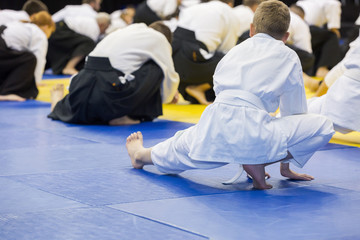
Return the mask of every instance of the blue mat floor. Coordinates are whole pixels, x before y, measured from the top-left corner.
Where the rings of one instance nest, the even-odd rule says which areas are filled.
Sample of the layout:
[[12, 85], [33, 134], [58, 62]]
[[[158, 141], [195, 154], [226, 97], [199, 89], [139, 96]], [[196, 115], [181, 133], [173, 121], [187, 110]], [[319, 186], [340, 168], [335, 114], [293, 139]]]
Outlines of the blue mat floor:
[[360, 149], [343, 145], [329, 144], [316, 153], [303, 169], [293, 169], [316, 176], [312, 182], [290, 181], [279, 175], [279, 164], [268, 166], [267, 171], [273, 176], [267, 181], [275, 187], [271, 190], [261, 191], [253, 190], [251, 181], [243, 176], [237, 184], [226, 186], [221, 183], [232, 177], [237, 168], [233, 165], [228, 165], [221, 168], [203, 171], [195, 170], [176, 175], [162, 175], [150, 166], [141, 171], [132, 168], [125, 146], [126, 137], [131, 133], [139, 130], [144, 133], [144, 146], [151, 146], [173, 135], [176, 131], [187, 128], [190, 124], [163, 120], [132, 126], [113, 127], [107, 126], [88, 126], [69, 124], [51, 120], [46, 117], [50, 109], [50, 104], [36, 101], [28, 101], [24, 103], [8, 102], [0, 102], [0, 240], [22, 239], [51, 240], [62, 239], [66, 240], [101, 239], [218, 239], [222, 240], [257, 239], [360, 239]]

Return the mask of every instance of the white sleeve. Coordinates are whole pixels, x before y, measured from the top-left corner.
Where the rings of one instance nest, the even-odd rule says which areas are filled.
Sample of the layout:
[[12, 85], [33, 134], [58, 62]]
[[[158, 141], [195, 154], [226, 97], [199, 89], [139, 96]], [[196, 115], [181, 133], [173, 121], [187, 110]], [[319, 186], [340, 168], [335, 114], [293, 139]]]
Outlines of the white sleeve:
[[88, 17], [65, 17], [65, 22], [68, 26], [71, 29], [77, 33], [86, 36], [90, 38], [96, 43], [98, 39], [100, 34], [100, 30], [97, 22], [94, 18]]
[[280, 112], [282, 117], [297, 114], [302, 114], [307, 112], [307, 104], [304, 85], [303, 86], [302, 71], [298, 66], [298, 70], [292, 72], [294, 73], [289, 76], [290, 82], [294, 82], [293, 83], [288, 90], [286, 90], [280, 98]]
[[339, 77], [342, 76], [346, 69], [345, 65], [344, 65], [343, 61], [341, 61], [334, 67], [333, 67], [325, 77], [324, 81], [327, 87], [330, 88]]
[[327, 21], [327, 25], [328, 29], [334, 29], [332, 28], [339, 29], [340, 29], [341, 23], [341, 3], [338, 1], [328, 1], [324, 6], [325, 10], [325, 14]]
[[147, 0], [147, 4], [151, 10], [153, 10], [159, 17], [164, 18], [172, 14], [176, 11], [177, 5], [177, 0]]
[[45, 34], [36, 26], [36, 27], [37, 28], [32, 31], [31, 41], [29, 46], [29, 50], [35, 55], [37, 61], [35, 70], [34, 74], [36, 82], [39, 83], [42, 79], [42, 77], [44, 70], [46, 62], [46, 57], [48, 46], [48, 41]]
[[175, 70], [173, 61], [172, 56], [172, 52], [171, 45], [167, 42], [166, 38], [162, 36], [163, 38], [163, 42], [159, 41], [154, 47], [152, 51], [154, 55], [154, 61], [162, 68], [164, 75], [164, 79], [162, 83], [161, 94], [163, 103], [170, 103], [172, 100], [177, 90], [179, 83], [179, 75]]
[[166, 45], [162, 44], [157, 44], [158, 48], [158, 49], [154, 51], [156, 59], [158, 59], [159, 63], [158, 63], [162, 69], [164, 73], [164, 79], [162, 83], [161, 92], [162, 99], [163, 103], [170, 103], [173, 99], [178, 88], [180, 80], [179, 75], [175, 70], [174, 63], [171, 55], [172, 53], [171, 45], [166, 42], [168, 46], [166, 48]]
[[52, 17], [52, 18], [55, 23], [60, 21], [64, 19], [66, 15], [66, 7], [53, 14]]

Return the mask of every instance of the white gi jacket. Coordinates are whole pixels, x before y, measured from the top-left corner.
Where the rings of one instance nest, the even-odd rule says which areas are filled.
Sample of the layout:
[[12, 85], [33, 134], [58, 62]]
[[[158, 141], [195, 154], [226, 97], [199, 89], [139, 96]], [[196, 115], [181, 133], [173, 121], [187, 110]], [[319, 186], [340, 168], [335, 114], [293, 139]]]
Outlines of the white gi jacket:
[[311, 36], [310, 29], [306, 22], [300, 17], [296, 14], [290, 11], [290, 14], [291, 18], [288, 32], [290, 34], [287, 42], [302, 50], [312, 53]]
[[[353, 131], [360, 131], [360, 112], [358, 108], [360, 104], [360, 44], [353, 44], [351, 48], [346, 55], [343, 60], [339, 63], [329, 72], [325, 78], [325, 82], [329, 89], [327, 93], [321, 97], [309, 99], [308, 103], [309, 107], [309, 112], [318, 113], [326, 116], [331, 119], [334, 123], [335, 130], [343, 133], [347, 133]], [[354, 41], [359, 41], [359, 38]]]
[[54, 22], [58, 22], [65, 19], [65, 17], [74, 17], [79, 16], [96, 18], [97, 14], [97, 13], [89, 4], [85, 4], [85, 3], [81, 5], [68, 5], [51, 16]]
[[95, 18], [79, 16], [75, 17], [65, 17], [64, 21], [69, 28], [79, 34], [86, 36], [90, 38], [95, 42], [97, 42], [100, 35], [100, 29], [98, 24]]
[[219, 51], [225, 53], [229, 51], [236, 44], [238, 37], [238, 22], [231, 7], [223, 2], [217, 1], [210, 1], [210, 2], [198, 4], [184, 9], [180, 12], [178, 26], [195, 32], [196, 39], [205, 44], [209, 52], [209, 56], [206, 56], [206, 53], [202, 53], [206, 59], [212, 57], [215, 51]]
[[254, 13], [250, 7], [242, 5], [240, 5], [233, 8], [233, 10], [237, 19], [239, 23], [238, 32], [238, 36], [241, 36], [242, 34], [250, 29], [250, 25], [253, 21]]
[[[230, 50], [218, 64], [214, 76], [214, 90], [216, 94], [215, 102], [207, 107], [196, 125], [178, 133], [173, 137], [154, 146], [151, 153], [151, 158], [160, 171], [177, 173], [184, 170], [198, 167], [198, 163], [225, 163], [258, 164], [268, 163], [283, 159], [287, 156], [287, 150], [295, 157], [290, 161], [300, 168], [306, 163], [317, 148], [326, 144], [333, 134], [332, 123], [321, 115], [307, 115], [307, 105], [300, 61], [295, 52], [289, 48], [281, 41], [275, 39], [266, 34], [257, 34]], [[269, 113], [275, 111], [280, 106], [281, 118], [270, 117]], [[171, 167], [176, 164], [176, 168]]]
[[44, 71], [46, 61], [46, 57], [48, 46], [48, 42], [47, 38], [45, 34], [37, 25], [29, 23], [15, 22], [11, 22], [5, 25], [8, 27], [4, 31], [2, 36], [8, 47], [15, 50], [22, 51], [27, 51], [32, 52], [35, 56], [37, 61], [35, 70], [34, 74], [36, 82], [39, 83], [42, 79], [42, 75]]
[[88, 56], [101, 57], [108, 57], [112, 66], [125, 74], [125, 78], [131, 81], [132, 77], [131, 73], [140, 68], [144, 63], [150, 59], [157, 63], [164, 73], [164, 78], [162, 85], [161, 92], [163, 103], [167, 103], [171, 102], [177, 90], [179, 82], [179, 77], [174, 67], [172, 57], [172, 51], [171, 46], [163, 34], [148, 27], [143, 23], [133, 24], [127, 27], [115, 31], [111, 33], [102, 40]]
[[30, 21], [29, 15], [24, 11], [19, 11], [7, 9], [3, 9], [5, 10], [0, 10], [0, 25], [3, 25], [10, 22], [15, 21]]
[[147, 0], [146, 2], [149, 8], [153, 11], [162, 19], [170, 15], [174, 14], [177, 8], [177, 0]]
[[341, 23], [341, 5], [340, 1], [336, 0], [302, 0], [295, 2], [298, 6], [302, 7], [305, 13], [305, 21], [310, 25], [321, 27], [325, 24], [327, 24], [327, 28], [330, 29], [334, 28], [336, 29], [340, 29]]

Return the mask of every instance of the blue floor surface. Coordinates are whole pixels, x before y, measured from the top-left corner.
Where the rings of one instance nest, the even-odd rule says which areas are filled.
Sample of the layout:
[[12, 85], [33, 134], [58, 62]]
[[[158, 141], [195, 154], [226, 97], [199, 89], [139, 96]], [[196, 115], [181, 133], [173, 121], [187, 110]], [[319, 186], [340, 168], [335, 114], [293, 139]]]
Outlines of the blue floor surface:
[[179, 175], [160, 175], [153, 167], [148, 166], [143, 170], [132, 169], [125, 146], [125, 139], [132, 132], [140, 130], [144, 135], [144, 146], [151, 146], [173, 135], [176, 131], [187, 128], [190, 124], [163, 120], [132, 126], [113, 127], [107, 126], [89, 126], [69, 124], [51, 120], [46, 117], [50, 109], [50, 104], [34, 101], [28, 101], [24, 103], [8, 102], [0, 102], [0, 240], [23, 239], [50, 240], [117, 239], [217, 239], [221, 240], [256, 239], [360, 239], [360, 149], [343, 145], [329, 144], [316, 153], [303, 169], [293, 169], [313, 175], [316, 179], [310, 182], [290, 181], [279, 175], [279, 164], [268, 166], [267, 171], [273, 176], [267, 181], [275, 187], [271, 190], [261, 191], [253, 190], [251, 182], [244, 176], [234, 185], [223, 185], [222, 182], [232, 177], [238, 167], [234, 165], [228, 165], [221, 168], [203, 171], [197, 170], [185, 172]]

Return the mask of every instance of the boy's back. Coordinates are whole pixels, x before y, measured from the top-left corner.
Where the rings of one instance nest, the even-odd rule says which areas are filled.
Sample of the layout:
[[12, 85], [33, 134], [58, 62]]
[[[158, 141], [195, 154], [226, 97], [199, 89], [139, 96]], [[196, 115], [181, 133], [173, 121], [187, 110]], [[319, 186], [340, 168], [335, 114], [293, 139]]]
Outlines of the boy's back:
[[287, 115], [294, 113], [302, 113], [306, 112], [306, 98], [303, 85], [301, 64], [295, 52], [286, 46], [283, 42], [263, 33], [258, 33], [235, 47], [221, 60], [216, 69], [214, 76], [214, 89], [217, 96], [223, 91], [228, 89], [237, 90], [242, 90], [250, 92], [260, 98], [268, 112], [274, 112], [279, 106], [279, 101], [282, 99], [292, 102], [293, 106], [286, 106]]

